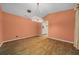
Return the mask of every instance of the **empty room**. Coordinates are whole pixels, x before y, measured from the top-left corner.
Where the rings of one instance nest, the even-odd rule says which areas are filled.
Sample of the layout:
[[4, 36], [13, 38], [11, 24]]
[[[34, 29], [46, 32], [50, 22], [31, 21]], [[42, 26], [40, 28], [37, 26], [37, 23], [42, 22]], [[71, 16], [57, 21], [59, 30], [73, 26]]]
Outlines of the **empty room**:
[[79, 20], [79, 4], [73, 3], [0, 3], [0, 55], [78, 55], [79, 53], [79, 23], [77, 22], [79, 22], [78, 18]]

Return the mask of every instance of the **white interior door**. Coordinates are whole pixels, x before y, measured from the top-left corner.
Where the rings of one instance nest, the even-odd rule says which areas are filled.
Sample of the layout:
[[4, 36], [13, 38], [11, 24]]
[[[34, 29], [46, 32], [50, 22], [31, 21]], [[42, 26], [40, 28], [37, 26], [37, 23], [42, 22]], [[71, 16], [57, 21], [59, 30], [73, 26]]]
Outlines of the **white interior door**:
[[43, 21], [45, 22], [42, 22], [41, 26], [42, 24], [42, 33], [43, 35], [47, 35], [48, 37], [48, 21]]

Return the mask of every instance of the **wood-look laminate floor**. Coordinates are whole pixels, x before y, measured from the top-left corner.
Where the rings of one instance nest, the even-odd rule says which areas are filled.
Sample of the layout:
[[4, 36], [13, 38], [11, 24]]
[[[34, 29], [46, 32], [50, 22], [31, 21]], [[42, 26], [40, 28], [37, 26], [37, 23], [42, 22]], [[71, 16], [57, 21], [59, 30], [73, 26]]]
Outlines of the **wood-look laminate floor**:
[[50, 39], [43, 37], [31, 37], [33, 38], [28, 38], [14, 41], [8, 42], [3, 44], [1, 48], [0, 46], [0, 54], [3, 55], [78, 55], [79, 54], [79, 50], [75, 49], [73, 46], [73, 44], [63, 42], [51, 39]]

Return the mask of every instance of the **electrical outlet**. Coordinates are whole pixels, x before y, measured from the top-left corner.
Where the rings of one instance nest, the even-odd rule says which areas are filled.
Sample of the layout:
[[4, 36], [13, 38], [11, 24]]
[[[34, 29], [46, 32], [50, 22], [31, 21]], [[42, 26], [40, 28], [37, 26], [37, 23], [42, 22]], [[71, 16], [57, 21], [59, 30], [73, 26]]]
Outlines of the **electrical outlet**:
[[18, 37], [17, 35], [16, 37]]

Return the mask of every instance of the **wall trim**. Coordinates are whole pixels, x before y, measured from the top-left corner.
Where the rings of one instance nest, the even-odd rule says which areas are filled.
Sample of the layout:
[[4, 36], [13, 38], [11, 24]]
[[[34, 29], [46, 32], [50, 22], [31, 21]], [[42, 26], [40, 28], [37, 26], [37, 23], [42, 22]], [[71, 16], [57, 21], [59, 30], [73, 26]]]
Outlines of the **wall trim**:
[[73, 42], [62, 39], [57, 38], [53, 37], [47, 37], [51, 39], [60, 41], [73, 44], [75, 43]]
[[78, 9], [79, 5], [79, 4], [76, 4], [74, 8], [75, 12], [76, 10], [75, 19], [75, 28], [74, 37], [75, 35], [74, 40], [74, 47], [77, 49], [79, 49], [79, 7]]
[[35, 36], [23, 37], [19, 38], [11, 39], [4, 41], [3, 40], [0, 44], [0, 48], [4, 43], [9, 42], [19, 40], [27, 38], [28, 40], [28, 38], [37, 37], [39, 35], [33, 35]]

